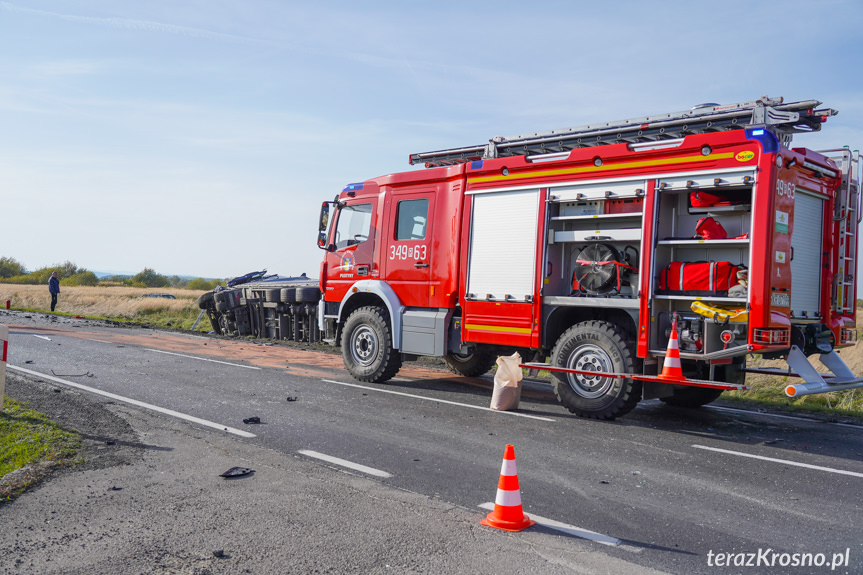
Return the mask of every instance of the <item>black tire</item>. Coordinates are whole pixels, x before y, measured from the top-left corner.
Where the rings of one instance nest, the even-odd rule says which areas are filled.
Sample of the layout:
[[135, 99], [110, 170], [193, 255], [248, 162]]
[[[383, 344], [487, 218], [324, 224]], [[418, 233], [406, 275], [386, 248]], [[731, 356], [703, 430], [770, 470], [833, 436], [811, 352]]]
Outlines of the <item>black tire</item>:
[[[660, 400], [668, 405], [685, 408], [697, 408], [710, 403], [719, 398], [724, 390], [683, 386], [675, 387], [673, 396], [660, 398]], [[720, 367], [715, 380], [725, 382], [743, 384], [745, 379], [745, 372], [741, 371], [745, 364], [745, 358], [735, 358], [734, 363]]]
[[303, 287], [299, 288], [296, 288], [296, 301], [303, 303], [315, 303], [319, 301], [321, 296], [321, 293], [319, 289], [315, 287]]
[[664, 397], [660, 398], [661, 401], [671, 406], [687, 408], [697, 408], [710, 403], [720, 397], [722, 390], [687, 386], [683, 386], [674, 390], [674, 395], [670, 397]]
[[365, 382], [380, 383], [388, 380], [396, 374], [401, 366], [401, 354], [393, 346], [392, 332], [385, 309], [375, 306], [361, 307], [351, 313], [345, 324], [342, 336], [342, 355], [345, 367], [356, 380]]
[[296, 288], [282, 288], [280, 294], [281, 302], [286, 303], [293, 303], [297, 301], [296, 296]]
[[467, 354], [456, 354], [452, 353], [448, 354], [443, 358], [449, 370], [453, 373], [468, 377], [473, 377], [485, 374], [496, 364], [496, 354], [487, 350], [475, 350]]
[[198, 298], [197, 303], [200, 309], [206, 309], [212, 306], [214, 302], [214, 292], [208, 292], [203, 294]]
[[[597, 371], [607, 373], [634, 373], [635, 357], [633, 342], [615, 325], [602, 321], [589, 321], [574, 325], [559, 338], [552, 352], [551, 361], [553, 365], [586, 371]], [[582, 417], [601, 419], [612, 419], [630, 412], [641, 399], [641, 383], [630, 379], [601, 377], [553, 372], [552, 383], [558, 400], [572, 412]]]
[[273, 303], [280, 301], [281, 291], [280, 289], [269, 289], [265, 291], [265, 301]]

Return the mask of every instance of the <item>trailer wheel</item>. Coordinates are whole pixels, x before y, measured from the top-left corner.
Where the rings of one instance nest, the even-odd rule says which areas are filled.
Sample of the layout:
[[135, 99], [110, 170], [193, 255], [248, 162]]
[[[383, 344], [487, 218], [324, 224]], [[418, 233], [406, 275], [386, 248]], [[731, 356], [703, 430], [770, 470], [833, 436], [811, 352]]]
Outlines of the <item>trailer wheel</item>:
[[359, 381], [379, 383], [389, 380], [397, 373], [401, 366], [401, 355], [393, 346], [392, 332], [384, 309], [376, 306], [368, 306], [357, 309], [350, 315], [345, 323], [342, 339], [342, 354], [345, 367], [352, 376]]
[[206, 309], [212, 305], [214, 301], [214, 292], [208, 292], [203, 294], [198, 298], [197, 303], [200, 309]]
[[[634, 343], [615, 325], [602, 321], [588, 321], [573, 326], [562, 335], [554, 347], [551, 358], [553, 365], [584, 371], [592, 371], [608, 373], [632, 373], [634, 369]], [[573, 413], [583, 417], [602, 419], [611, 419], [625, 414], [634, 409], [641, 397], [641, 383], [628, 379], [554, 372], [552, 383], [558, 400]]]
[[316, 287], [305, 287], [303, 288], [296, 288], [296, 301], [303, 303], [314, 303], [319, 301], [321, 296], [320, 290]]
[[476, 350], [466, 354], [460, 354], [452, 353], [448, 354], [443, 358], [449, 370], [456, 374], [468, 377], [475, 377], [487, 373], [496, 362], [496, 357], [494, 353], [486, 350]]

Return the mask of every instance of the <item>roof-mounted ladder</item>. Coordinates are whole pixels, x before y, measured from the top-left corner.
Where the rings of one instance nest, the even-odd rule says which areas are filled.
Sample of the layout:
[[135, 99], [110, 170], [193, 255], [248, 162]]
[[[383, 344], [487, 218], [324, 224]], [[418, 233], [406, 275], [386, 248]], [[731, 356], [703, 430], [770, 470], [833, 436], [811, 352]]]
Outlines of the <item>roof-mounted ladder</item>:
[[639, 143], [681, 138], [686, 135], [733, 130], [755, 125], [764, 126], [776, 135], [784, 146], [789, 147], [793, 133], [818, 131], [828, 117], [838, 113], [832, 109], [815, 110], [822, 102], [814, 100], [784, 103], [782, 98], [762, 98], [757, 100], [728, 105], [703, 104], [684, 111], [556, 130], [505, 137], [494, 137], [489, 144], [414, 154], [410, 155], [410, 164], [423, 164], [427, 167], [443, 166], [485, 159], [523, 155], [538, 155], [567, 152], [573, 149], [618, 143]]
[[839, 168], [842, 178], [840, 187], [837, 191], [833, 220], [839, 224], [839, 237], [837, 271], [834, 277], [833, 304], [835, 311], [854, 315], [856, 308], [856, 267], [858, 240], [856, 236], [859, 224], [863, 216], [861, 209], [861, 194], [863, 194], [863, 182], [861, 178], [861, 157], [859, 151], [846, 148], [819, 152], [834, 161]]

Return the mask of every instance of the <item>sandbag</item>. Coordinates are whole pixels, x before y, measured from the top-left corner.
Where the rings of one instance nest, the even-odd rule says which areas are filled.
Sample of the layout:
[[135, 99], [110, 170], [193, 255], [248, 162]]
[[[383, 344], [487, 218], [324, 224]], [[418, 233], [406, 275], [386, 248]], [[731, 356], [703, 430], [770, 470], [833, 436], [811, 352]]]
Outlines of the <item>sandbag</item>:
[[522, 361], [520, 354], [516, 352], [510, 356], [499, 356], [496, 362], [498, 367], [494, 377], [494, 385], [490, 409], [502, 411], [518, 409], [522, 386], [523, 373], [519, 365]]

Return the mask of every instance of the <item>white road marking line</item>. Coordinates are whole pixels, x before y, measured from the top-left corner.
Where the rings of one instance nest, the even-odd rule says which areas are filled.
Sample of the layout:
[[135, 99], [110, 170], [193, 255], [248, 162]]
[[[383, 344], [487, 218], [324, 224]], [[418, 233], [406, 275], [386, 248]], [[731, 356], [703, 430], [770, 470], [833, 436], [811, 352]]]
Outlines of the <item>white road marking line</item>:
[[46, 340], [47, 341], [51, 341], [51, 339], [49, 337], [40, 335], [32, 334], [34, 338], [35, 337]]
[[160, 350], [149, 348], [145, 348], [146, 350], [158, 353], [193, 359], [237, 367], [256, 370], [260, 370], [260, 367], [245, 365], [199, 357], [190, 355], [182, 354]]
[[249, 438], [255, 437], [255, 434], [229, 427], [213, 422], [175, 411], [97, 389], [49, 375], [23, 368], [7, 364], [7, 368], [52, 381], [88, 392], [100, 395], [119, 401], [155, 411], [202, 425], [244, 437]]
[[694, 448], [750, 458], [773, 462], [788, 465], [846, 475], [863, 478], [863, 473], [854, 472], [846, 470], [832, 468], [775, 458], [716, 448], [699, 445], [691, 445]]
[[334, 464], [339, 466], [344, 467], [379, 477], [386, 478], [393, 477], [390, 473], [384, 471], [369, 467], [346, 460], [338, 458], [310, 450], [299, 450], [298, 453]]
[[484, 407], [428, 397], [390, 390], [376, 388], [355, 384], [326, 379], [321, 379], [323, 381], [340, 385], [379, 392], [435, 402], [486, 411], [494, 413], [517, 416], [544, 421], [554, 422], [554, 419], [544, 417], [509, 411], [499, 411]]
[[845, 427], [859, 430], [863, 430], [863, 426], [854, 424], [849, 424], [837, 422], [832, 422], [799, 416], [792, 416], [779, 414], [758, 412], [748, 410], [710, 405], [703, 407], [706, 409], [759, 416], [793, 420], [798, 421]]
[[[541, 525], [555, 529], [577, 537], [597, 542], [604, 545], [613, 546], [620, 546], [623, 542], [616, 538], [608, 536], [554, 520], [527, 513], [528, 517]], [[479, 505], [480, 508], [493, 511], [495, 506], [494, 502], [488, 502]]]
[[90, 341], [98, 342], [108, 344], [112, 344], [115, 342], [111, 342], [103, 340], [98, 339], [86, 338], [81, 338]]

